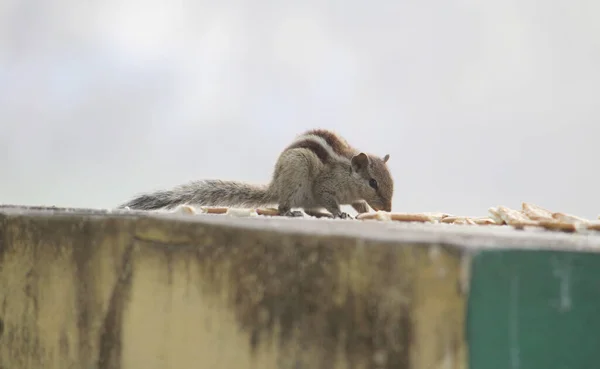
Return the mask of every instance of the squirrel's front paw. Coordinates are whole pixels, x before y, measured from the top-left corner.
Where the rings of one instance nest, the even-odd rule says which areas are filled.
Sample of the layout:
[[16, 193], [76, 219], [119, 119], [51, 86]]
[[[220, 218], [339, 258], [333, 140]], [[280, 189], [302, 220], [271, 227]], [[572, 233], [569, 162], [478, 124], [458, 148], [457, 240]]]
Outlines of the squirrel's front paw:
[[352, 219], [354, 218], [350, 215], [344, 212], [340, 212], [336, 217], [336, 218], [347, 219]]

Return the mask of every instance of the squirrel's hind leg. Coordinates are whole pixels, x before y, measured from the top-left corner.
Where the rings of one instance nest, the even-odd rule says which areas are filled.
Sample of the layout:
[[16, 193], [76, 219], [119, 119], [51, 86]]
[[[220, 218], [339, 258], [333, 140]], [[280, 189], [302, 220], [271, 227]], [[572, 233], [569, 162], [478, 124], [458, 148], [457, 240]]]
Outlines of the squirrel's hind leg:
[[291, 211], [292, 208], [304, 208], [308, 205], [313, 203], [312, 196], [311, 161], [307, 159], [306, 154], [301, 151], [289, 150], [282, 154], [277, 163], [271, 185], [278, 197], [278, 208], [280, 215], [292, 217], [304, 217], [302, 211]]
[[299, 185], [295, 188], [291, 186], [287, 187], [281, 187], [279, 194], [279, 203], [278, 208], [280, 215], [288, 216], [293, 217], [303, 217], [303, 213], [300, 211], [291, 211], [292, 207], [298, 208], [302, 208], [305, 202], [303, 198], [303, 190], [302, 185]]
[[303, 217], [303, 213], [301, 211], [283, 210], [280, 207], [279, 210], [279, 214], [283, 216], [290, 217]]

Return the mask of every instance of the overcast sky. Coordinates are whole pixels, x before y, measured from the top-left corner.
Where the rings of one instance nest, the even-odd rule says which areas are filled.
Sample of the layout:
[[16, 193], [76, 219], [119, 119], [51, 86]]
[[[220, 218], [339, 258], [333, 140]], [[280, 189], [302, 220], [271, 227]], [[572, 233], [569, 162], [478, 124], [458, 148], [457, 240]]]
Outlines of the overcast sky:
[[389, 163], [396, 183], [393, 211], [440, 211], [466, 215], [485, 215], [490, 206], [504, 205], [518, 208], [523, 200], [556, 210], [595, 218], [600, 212], [600, 22], [600, 1], [487, 0], [378, 1], [302, 0], [276, 1], [121, 0], [2, 0], [0, 8], [0, 203], [112, 208], [137, 193], [170, 187], [193, 179], [214, 178], [267, 182], [278, 154], [298, 133], [317, 126], [336, 130], [355, 146], [371, 153], [392, 155]]

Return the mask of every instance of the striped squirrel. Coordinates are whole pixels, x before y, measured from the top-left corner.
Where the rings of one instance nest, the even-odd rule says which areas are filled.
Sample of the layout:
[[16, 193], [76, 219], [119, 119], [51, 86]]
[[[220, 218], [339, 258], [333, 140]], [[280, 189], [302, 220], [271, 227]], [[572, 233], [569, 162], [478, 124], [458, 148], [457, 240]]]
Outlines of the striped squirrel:
[[167, 209], [185, 204], [204, 206], [265, 206], [277, 204], [280, 215], [293, 217], [302, 216], [301, 211], [292, 211], [291, 208], [301, 208], [309, 215], [319, 214], [323, 208], [336, 218], [350, 218], [348, 214], [340, 210], [340, 205], [350, 205], [359, 213], [369, 212], [368, 205], [376, 210], [391, 211], [391, 202], [393, 194], [393, 180], [387, 165], [389, 154], [380, 157], [362, 152], [352, 147], [340, 136], [328, 130], [322, 129], [314, 129], [305, 132], [297, 137], [280, 155], [276, 163], [270, 184], [266, 185], [255, 185], [236, 181], [214, 180], [197, 180], [170, 189], [139, 195], [118, 207], [144, 210]]

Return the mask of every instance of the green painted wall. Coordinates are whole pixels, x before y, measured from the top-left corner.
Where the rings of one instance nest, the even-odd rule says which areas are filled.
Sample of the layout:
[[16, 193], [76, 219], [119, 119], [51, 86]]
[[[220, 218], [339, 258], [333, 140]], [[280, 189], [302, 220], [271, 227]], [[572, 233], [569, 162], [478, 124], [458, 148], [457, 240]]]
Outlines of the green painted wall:
[[469, 369], [589, 369], [600, 368], [600, 254], [592, 253], [511, 250], [481, 252], [473, 258], [467, 320], [467, 339], [469, 343]]

